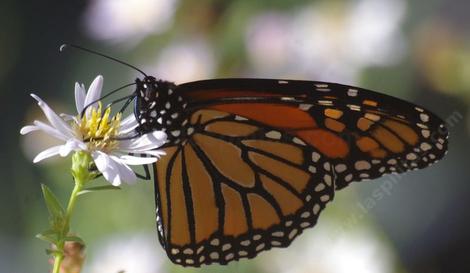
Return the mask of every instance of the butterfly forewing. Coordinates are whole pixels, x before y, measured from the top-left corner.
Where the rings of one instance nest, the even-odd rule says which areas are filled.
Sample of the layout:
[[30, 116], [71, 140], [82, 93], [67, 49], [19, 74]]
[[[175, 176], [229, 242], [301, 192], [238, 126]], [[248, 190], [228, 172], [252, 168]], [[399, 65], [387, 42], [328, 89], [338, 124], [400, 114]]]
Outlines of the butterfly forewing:
[[396, 98], [360, 88], [331, 83], [305, 81], [248, 79], [229, 79], [227, 80], [209, 80], [185, 84], [180, 87], [181, 92], [195, 105], [207, 105], [211, 108], [236, 114], [247, 117], [282, 131], [291, 133], [318, 150], [334, 164], [337, 177], [336, 188], [342, 188], [351, 182], [380, 177], [387, 173], [398, 172], [427, 167], [443, 157], [447, 149], [447, 131], [442, 120], [432, 113], [423, 108]]

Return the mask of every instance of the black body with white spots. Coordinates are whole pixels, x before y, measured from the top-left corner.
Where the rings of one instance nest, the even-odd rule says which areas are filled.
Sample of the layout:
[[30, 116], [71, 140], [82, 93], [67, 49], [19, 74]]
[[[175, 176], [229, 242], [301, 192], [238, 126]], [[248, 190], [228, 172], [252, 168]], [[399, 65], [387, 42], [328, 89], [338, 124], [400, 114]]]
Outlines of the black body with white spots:
[[[165, 132], [178, 130], [180, 129], [185, 118], [182, 113], [184, 113], [184, 109], [187, 105], [183, 98], [175, 93], [176, 86], [174, 83], [166, 81], [158, 80], [151, 76], [147, 76], [142, 80], [136, 78], [136, 95], [134, 109], [134, 114], [139, 124], [138, 128], [136, 129], [139, 134], [147, 133], [156, 130], [166, 131]], [[173, 138], [168, 133], [169, 142], [171, 142]]]

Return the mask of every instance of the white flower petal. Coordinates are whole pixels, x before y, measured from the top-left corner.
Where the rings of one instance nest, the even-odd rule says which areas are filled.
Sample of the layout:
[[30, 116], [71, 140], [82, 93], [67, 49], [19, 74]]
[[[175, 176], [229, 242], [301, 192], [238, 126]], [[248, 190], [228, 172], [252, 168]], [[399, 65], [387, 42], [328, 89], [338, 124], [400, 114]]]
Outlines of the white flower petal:
[[68, 154], [73, 150], [69, 147], [71, 146], [67, 146], [68, 142], [64, 145], [62, 145], [59, 151], [59, 155], [62, 157], [64, 157], [68, 156]]
[[120, 161], [118, 157], [109, 155], [103, 152], [99, 151], [94, 151], [96, 152], [92, 152], [92, 156], [98, 169], [103, 175], [107, 181], [111, 182], [113, 186], [118, 186], [124, 181], [131, 184], [131, 183], [135, 182], [137, 178], [135, 174], [132, 169]]
[[72, 120], [77, 121], [76, 116], [68, 114], [62, 113], [59, 115], [64, 121], [68, 121], [67, 122]]
[[[90, 86], [86, 95], [85, 101], [84, 103], [84, 107], [89, 105], [91, 103], [100, 99], [103, 83], [103, 77], [99, 74], [94, 80]], [[91, 107], [87, 107], [89, 108], [86, 111], [87, 117], [90, 115], [91, 111]], [[98, 103], [93, 103], [92, 106], [96, 108], [98, 107]]]
[[100, 151], [93, 151], [91, 154], [97, 167], [99, 171], [103, 173], [109, 164], [108, 161], [109, 161], [109, 157], [107, 154]]
[[114, 163], [117, 167], [119, 171], [120, 180], [125, 182], [129, 184], [132, 184], [136, 182], [137, 178], [137, 177], [132, 169], [127, 165], [121, 161], [118, 157], [114, 156], [111, 155], [110, 157], [114, 162]]
[[135, 117], [135, 115], [131, 114], [123, 120], [121, 122], [119, 131], [119, 135], [121, 135], [121, 136], [129, 133], [133, 131], [138, 125], [138, 123]]
[[159, 158], [151, 157], [144, 157], [125, 155], [121, 155], [123, 156], [119, 156], [120, 161], [128, 165], [145, 165], [155, 163], [158, 159]]
[[159, 158], [164, 155], [166, 155], [166, 152], [162, 150], [151, 150], [147, 151], [144, 151], [140, 153], [145, 154], [151, 155], [157, 158]]
[[86, 92], [84, 86], [79, 84], [77, 81], [75, 84], [75, 100], [77, 112], [80, 115], [85, 105]]
[[40, 130], [41, 129], [36, 126], [32, 125], [29, 125], [22, 127], [20, 131], [20, 134], [24, 135], [34, 131]]
[[143, 135], [135, 139], [121, 141], [119, 145], [120, 149], [124, 151], [135, 152], [140, 152], [148, 150], [152, 150], [157, 148], [161, 146], [166, 143], [167, 135], [162, 131], [154, 131]]
[[124, 127], [129, 125], [130, 124], [138, 123], [137, 122], [134, 114], [129, 114], [131, 115], [128, 115], [125, 119], [121, 120], [121, 127]]
[[58, 130], [40, 121], [33, 121], [34, 125], [38, 127], [38, 128], [51, 136], [52, 136], [60, 140], [67, 141], [68, 138], [69, 140], [69, 137]]
[[69, 122], [73, 121], [77, 124], [80, 124], [81, 120], [76, 116], [63, 113], [61, 113], [60, 116], [64, 121]]
[[41, 108], [49, 121], [53, 127], [54, 127], [62, 133], [70, 137], [73, 137], [71, 127], [53, 111], [41, 98], [34, 94], [31, 94], [32, 97], [38, 101], [38, 104]]
[[138, 126], [137, 122], [136, 124], [132, 126], [128, 126], [123, 128], [121, 127], [119, 130], [119, 134], [117, 134], [121, 137], [123, 137], [127, 135], [134, 135], [135, 133], [135, 131], [134, 131]]
[[35, 163], [39, 162], [44, 159], [54, 156], [59, 154], [59, 152], [63, 145], [58, 145], [60, 146], [54, 146], [45, 150], [41, 152], [33, 159], [33, 163]]
[[63, 144], [60, 150], [60, 156], [65, 157], [72, 151], [85, 150], [87, 149], [86, 144], [77, 140], [77, 139], [69, 139], [64, 146]]
[[115, 179], [118, 175], [118, 170], [108, 155], [102, 152], [98, 151], [95, 151], [91, 153], [95, 163], [95, 164], [98, 170], [102, 173], [104, 178], [115, 186], [119, 186], [121, 184], [119, 179]]

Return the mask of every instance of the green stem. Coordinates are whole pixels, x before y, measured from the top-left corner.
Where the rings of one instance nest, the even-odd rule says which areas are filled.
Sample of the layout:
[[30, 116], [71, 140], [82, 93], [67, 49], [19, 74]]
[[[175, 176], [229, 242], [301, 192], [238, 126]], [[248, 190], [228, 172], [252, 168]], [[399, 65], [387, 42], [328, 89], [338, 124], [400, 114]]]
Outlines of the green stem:
[[63, 235], [67, 236], [69, 228], [71, 216], [75, 207], [78, 196], [78, 193], [82, 190], [83, 186], [86, 181], [78, 181], [77, 178], [75, 181], [75, 185], [70, 197], [66, 212], [66, 218], [64, 228], [64, 232], [66, 228], [66, 233]]
[[78, 196], [78, 193], [82, 190], [83, 186], [87, 181], [79, 181], [76, 177], [75, 181], [75, 185], [70, 197], [66, 211], [65, 221], [61, 235], [61, 239], [56, 247], [58, 251], [54, 256], [55, 257], [54, 262], [53, 273], [60, 273], [60, 267], [62, 262], [64, 258], [64, 252], [65, 240], [70, 230], [70, 220], [76, 204]]
[[56, 254], [55, 257], [54, 262], [53, 273], [60, 273], [60, 267], [63, 260], [64, 256], [63, 254]]

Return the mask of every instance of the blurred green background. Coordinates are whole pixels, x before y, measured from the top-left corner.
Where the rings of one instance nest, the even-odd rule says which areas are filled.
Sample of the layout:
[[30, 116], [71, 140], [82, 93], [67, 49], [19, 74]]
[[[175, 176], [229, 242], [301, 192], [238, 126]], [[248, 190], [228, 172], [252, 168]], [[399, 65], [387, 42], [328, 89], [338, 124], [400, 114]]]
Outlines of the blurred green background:
[[122, 270], [129, 273], [176, 272], [288, 272], [292, 273], [395, 272], [470, 272], [470, 201], [469, 135], [470, 83], [470, 2], [466, 0], [443, 1], [379, 0], [270, 1], [160, 0], [28, 1], [2, 0], [0, 4], [0, 60], [1, 132], [0, 180], [0, 273], [48, 272], [46, 244], [33, 236], [47, 227], [47, 212], [41, 198], [40, 183], [48, 184], [64, 203], [72, 187], [68, 159], [49, 160], [35, 166], [30, 160], [43, 148], [51, 145], [49, 138], [37, 134], [20, 138], [19, 129], [42, 115], [29, 94], [35, 91], [55, 109], [70, 113], [74, 111], [73, 89], [75, 80], [89, 85], [97, 73], [105, 77], [104, 91], [132, 82], [139, 75], [130, 69], [98, 57], [71, 50], [60, 54], [57, 47], [65, 41], [82, 45], [127, 61], [160, 78], [180, 83], [200, 79], [222, 77], [257, 77], [333, 81], [376, 90], [411, 101], [432, 110], [446, 121], [450, 132], [450, 150], [444, 160], [429, 168], [399, 176], [389, 176], [372, 182], [356, 183], [336, 195], [336, 200], [327, 207], [315, 228], [307, 231], [287, 249], [277, 249], [259, 255], [257, 259], [231, 263], [227, 267], [213, 266], [193, 270], [171, 265], [157, 242], [152, 182], [144, 181], [120, 190], [87, 195], [80, 199], [72, 226], [88, 242], [85, 272], [107, 273]]

